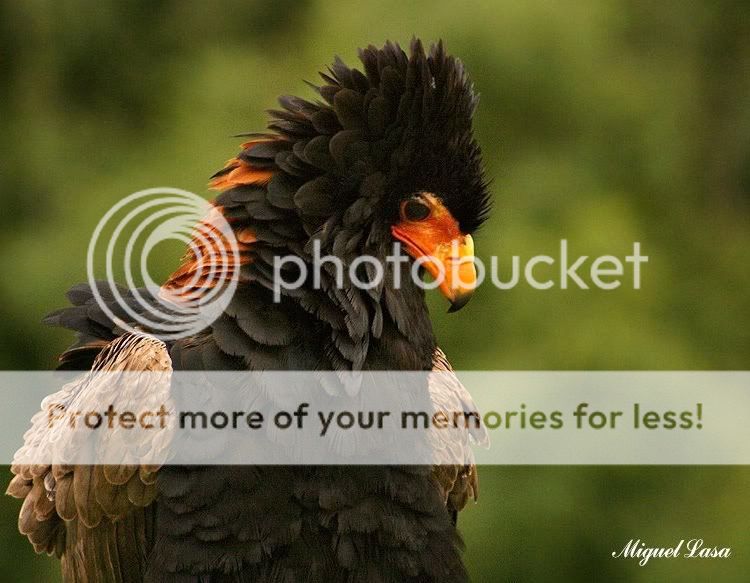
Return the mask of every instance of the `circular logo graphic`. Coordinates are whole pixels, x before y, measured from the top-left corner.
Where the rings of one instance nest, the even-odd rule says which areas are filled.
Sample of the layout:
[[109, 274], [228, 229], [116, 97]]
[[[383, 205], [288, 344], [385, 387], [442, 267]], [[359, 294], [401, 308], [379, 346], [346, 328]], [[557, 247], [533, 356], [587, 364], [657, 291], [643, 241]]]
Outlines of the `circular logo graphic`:
[[[136, 192], [121, 200], [104, 215], [95, 228], [87, 251], [87, 278], [97, 304], [112, 321], [123, 329], [132, 332], [149, 332], [164, 340], [172, 340], [191, 336], [204, 329], [222, 313], [231, 299], [237, 286], [236, 268], [239, 264], [239, 247], [234, 232], [224, 216], [199, 195], [178, 188], [157, 187]], [[187, 247], [190, 267], [184, 277], [171, 281], [167, 291], [149, 273], [149, 256], [159, 244], [171, 240], [179, 241]], [[95, 259], [105, 248], [105, 278], [97, 278], [94, 269]], [[115, 272], [118, 265], [124, 272], [126, 291], [115, 283]], [[135, 279], [140, 279], [144, 284], [139, 288]]]

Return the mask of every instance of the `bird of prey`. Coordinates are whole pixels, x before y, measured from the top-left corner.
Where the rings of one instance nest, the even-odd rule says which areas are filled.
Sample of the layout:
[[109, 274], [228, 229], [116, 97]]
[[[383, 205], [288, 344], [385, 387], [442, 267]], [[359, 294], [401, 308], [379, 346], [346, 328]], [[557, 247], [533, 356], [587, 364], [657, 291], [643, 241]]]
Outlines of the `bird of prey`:
[[[315, 102], [285, 95], [271, 115], [267, 133], [249, 135], [239, 154], [212, 178], [211, 187], [220, 192], [211, 209], [227, 218], [240, 245], [239, 261], [226, 271], [240, 283], [221, 315], [201, 332], [182, 339], [161, 341], [156, 333], [122, 332], [130, 316], [105, 295], [120, 322], [106, 315], [87, 284], [76, 286], [67, 294], [72, 305], [49, 316], [48, 323], [76, 331], [78, 341], [60, 357], [60, 368], [82, 371], [302, 370], [307, 371], [452, 371], [436, 343], [422, 287], [405, 275], [400, 287], [393, 285], [394, 271], [387, 271], [380, 285], [361, 290], [346, 280], [341, 287], [306, 285], [273, 299], [271, 262], [279, 255], [293, 254], [308, 262], [313, 241], [348, 265], [360, 255], [383, 257], [398, 240], [413, 261], [430, 256], [426, 271], [473, 254], [472, 235], [486, 218], [491, 202], [471, 121], [478, 100], [461, 62], [446, 53], [442, 42], [427, 49], [415, 39], [407, 52], [395, 43], [360, 50], [361, 70], [348, 67], [338, 58], [324, 74]], [[59, 556], [65, 582], [381, 582], [466, 581], [455, 514], [478, 495], [475, 465], [403, 466], [88, 466], [15, 464], [8, 494], [24, 500], [18, 526], [38, 551]], [[205, 266], [190, 251], [162, 288], [166, 294], [188, 287], [199, 295], [218, 283], [203, 273]], [[471, 264], [457, 281], [447, 274], [439, 289], [457, 310], [468, 300], [474, 268]], [[434, 401], [472, 401], [455, 377], [447, 386], [429, 388]], [[91, 386], [69, 386], [66, 394], [83, 398]], [[36, 438], [36, 417], [26, 441]]]

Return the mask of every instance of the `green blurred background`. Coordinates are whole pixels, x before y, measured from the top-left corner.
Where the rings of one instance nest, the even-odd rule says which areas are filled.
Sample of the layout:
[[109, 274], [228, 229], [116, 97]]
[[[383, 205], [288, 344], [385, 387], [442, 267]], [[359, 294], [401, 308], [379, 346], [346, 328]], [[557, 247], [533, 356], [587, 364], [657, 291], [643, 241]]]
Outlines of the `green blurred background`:
[[[145, 187], [167, 185], [204, 193], [207, 177], [237, 150], [236, 133], [264, 129], [265, 112], [283, 92], [313, 97], [305, 84], [337, 54], [353, 64], [357, 47], [390, 39], [407, 43], [414, 33], [426, 40], [441, 38], [465, 61], [482, 96], [476, 123], [496, 197], [495, 215], [476, 239], [479, 256], [556, 254], [561, 237], [569, 240], [572, 254], [628, 254], [637, 240], [651, 260], [644, 268], [642, 290], [536, 291], [525, 285], [508, 292], [484, 286], [461, 314], [448, 316], [435, 298], [435, 323], [440, 342], [459, 369], [748, 369], [750, 351], [750, 5], [746, 1], [654, 2], [624, 0], [447, 2], [382, 0], [367, 3], [315, 0], [188, 2], [175, 0], [30, 2], [0, 1], [0, 197], [0, 311], [0, 368], [48, 369], [70, 338], [66, 333], [42, 327], [41, 316], [64, 303], [63, 291], [85, 277], [85, 250], [96, 221], [117, 199]], [[750, 469], [741, 468], [483, 467], [481, 501], [461, 516], [467, 563], [476, 581], [644, 581], [689, 580], [748, 581], [750, 569]], [[0, 502], [0, 578], [4, 581], [57, 581], [55, 561], [36, 556], [16, 531], [17, 500]], [[735, 550], [731, 560], [653, 560], [646, 568], [609, 556], [633, 537], [664, 547], [694, 536]], [[178, 259], [178, 250], [159, 259], [154, 268], [165, 276]]]

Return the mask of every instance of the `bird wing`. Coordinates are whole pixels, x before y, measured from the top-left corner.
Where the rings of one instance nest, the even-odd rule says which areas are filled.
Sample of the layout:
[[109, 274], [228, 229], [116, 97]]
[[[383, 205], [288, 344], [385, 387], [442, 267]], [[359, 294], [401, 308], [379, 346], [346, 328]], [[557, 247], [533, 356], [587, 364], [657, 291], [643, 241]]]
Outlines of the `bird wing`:
[[[146, 334], [125, 334], [107, 344], [96, 357], [92, 370], [45, 399], [41, 411], [34, 416], [11, 470], [14, 475], [6, 493], [23, 501], [18, 523], [20, 532], [28, 537], [35, 550], [61, 556], [64, 580], [77, 582], [98, 581], [121, 583], [142, 581], [145, 573], [147, 552], [153, 541], [154, 502], [158, 467], [124, 463], [120, 465], [71, 465], [63, 463], [28, 465], [34, 451], [60, 453], [63, 460], [82, 444], [75, 439], [76, 432], [68, 431], [63, 443], [55, 442], [55, 433], [49, 429], [48, 406], [53, 403], [75, 406], [75, 410], [98, 410], [103, 402], [116, 402], [120, 408], [129, 403], [133, 411], [154, 399], [163, 399], [168, 394], [172, 365], [165, 344]], [[119, 375], [96, 374], [122, 371], [149, 374]]]
[[[437, 451], [438, 461], [442, 452], [448, 460], [464, 459], [468, 462], [464, 465], [448, 464], [440, 464], [433, 466], [433, 474], [448, 509], [455, 523], [458, 512], [463, 509], [470, 499], [477, 500], [479, 489], [478, 473], [471, 448], [471, 442], [486, 446], [489, 441], [486, 431], [479, 417], [477, 408], [468, 391], [459, 380], [443, 351], [438, 346], [433, 356], [433, 372], [438, 373], [430, 375], [429, 384], [430, 397], [435, 412], [463, 412], [469, 415], [468, 420], [476, 418], [478, 424], [469, 423], [469, 430], [465, 432], [447, 431], [436, 429], [431, 434], [433, 448]], [[456, 439], [457, 434], [462, 437]]]

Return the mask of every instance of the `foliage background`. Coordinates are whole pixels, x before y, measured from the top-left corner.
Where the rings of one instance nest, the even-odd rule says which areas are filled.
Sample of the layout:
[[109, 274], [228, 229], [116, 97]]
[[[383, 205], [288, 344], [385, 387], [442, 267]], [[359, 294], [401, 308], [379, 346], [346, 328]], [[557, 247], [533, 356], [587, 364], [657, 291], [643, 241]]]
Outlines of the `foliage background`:
[[[97, 220], [118, 198], [142, 188], [165, 184], [201, 192], [208, 176], [237, 150], [232, 134], [264, 128], [264, 111], [283, 92], [313, 97], [305, 84], [337, 54], [353, 63], [357, 47], [392, 39], [406, 44], [414, 33], [427, 40], [441, 38], [465, 61], [483, 97], [476, 123], [496, 195], [495, 215], [477, 239], [479, 255], [554, 254], [560, 238], [568, 238], [573, 254], [627, 254], [637, 239], [649, 257], [642, 291], [535, 291], [526, 286], [503, 292], [487, 287], [458, 316], [447, 316], [436, 299], [435, 320], [440, 341], [459, 369], [747, 369], [750, 352], [750, 74], [750, 5], [742, 0], [641, 2], [637, 0], [412, 2], [389, 0], [365, 3], [325, 0], [192, 2], [173, 0], [0, 2], [0, 193], [3, 211], [0, 215], [0, 367], [7, 369], [48, 369], [70, 337], [39, 325], [42, 315], [64, 303], [63, 291], [85, 277], [85, 246]], [[461, 515], [469, 568], [477, 581], [600, 580], [616, 581], [697, 580], [744, 581], [750, 568], [750, 470], [738, 468], [598, 467], [485, 467], [480, 503]], [[36, 557], [15, 529], [16, 500], [0, 501], [0, 578], [7, 581], [57, 581], [54, 561]], [[727, 561], [653, 561], [646, 569], [609, 556], [632, 537], [664, 546], [695, 536], [736, 551]], [[177, 259], [177, 251], [155, 266], [165, 275]]]

